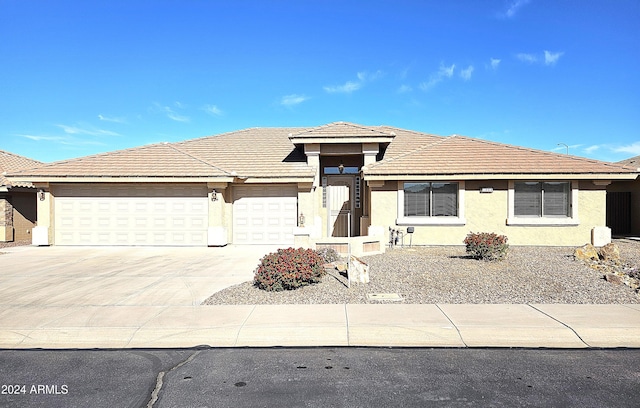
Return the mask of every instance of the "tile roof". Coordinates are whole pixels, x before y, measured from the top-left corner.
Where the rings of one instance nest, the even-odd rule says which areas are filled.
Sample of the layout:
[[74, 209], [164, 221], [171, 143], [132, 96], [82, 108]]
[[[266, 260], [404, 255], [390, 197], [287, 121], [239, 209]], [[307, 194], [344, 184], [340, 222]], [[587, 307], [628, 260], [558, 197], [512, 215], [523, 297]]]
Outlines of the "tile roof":
[[53, 163], [17, 174], [22, 180], [32, 176], [41, 179], [63, 177], [192, 177], [303, 178], [312, 179], [316, 171], [307, 164], [303, 148], [292, 143], [290, 134], [313, 138], [341, 137], [370, 139], [371, 135], [392, 141], [381, 152], [382, 160], [363, 169], [364, 176], [442, 175], [515, 174], [633, 174], [637, 169], [616, 164], [459, 136], [444, 137], [386, 126], [373, 126], [369, 127], [342, 122], [337, 122], [314, 128], [252, 128], [175, 143], [156, 144]]
[[430, 174], [436, 175], [521, 174], [575, 174], [634, 173], [633, 169], [616, 164], [579, 157], [549, 152], [461, 136], [434, 138], [431, 143], [427, 143], [397, 155], [386, 155], [382, 161], [372, 164], [364, 171], [364, 175], [407, 175]]
[[640, 169], [640, 156], [637, 156], [617, 162], [619, 164], [620, 164], [634, 168]]
[[301, 148], [297, 148], [288, 140], [288, 135], [293, 132], [299, 132], [302, 128], [251, 128], [215, 136], [211, 136], [187, 141], [175, 144], [179, 149], [211, 162], [229, 172], [235, 172], [238, 176], [263, 178], [268, 177], [313, 177], [315, 173], [314, 169], [307, 165], [305, 154]]
[[302, 128], [254, 128], [175, 143], [161, 143], [52, 163], [35, 169], [17, 174], [21, 177], [35, 176], [40, 177], [231, 177], [235, 175], [242, 177], [313, 177], [315, 171], [306, 164], [306, 158], [301, 149], [296, 149], [286, 136], [293, 131], [300, 131]]
[[13, 182], [5, 177], [5, 174], [14, 172], [25, 169], [36, 167], [42, 165], [41, 162], [11, 153], [1, 150], [0, 151], [0, 186], [19, 187], [33, 187], [32, 183], [24, 182]]

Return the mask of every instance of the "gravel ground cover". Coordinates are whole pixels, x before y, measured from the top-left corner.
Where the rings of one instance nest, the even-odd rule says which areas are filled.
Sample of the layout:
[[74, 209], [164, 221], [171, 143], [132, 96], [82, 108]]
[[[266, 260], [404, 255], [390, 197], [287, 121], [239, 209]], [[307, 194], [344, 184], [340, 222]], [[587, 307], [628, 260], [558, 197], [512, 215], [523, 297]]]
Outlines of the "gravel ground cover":
[[[361, 259], [370, 265], [370, 284], [353, 284], [348, 289], [346, 277], [336, 272], [331, 272], [318, 284], [304, 287], [293, 291], [269, 292], [258, 289], [249, 281], [226, 289], [212, 295], [204, 304], [214, 305], [227, 304], [331, 304], [380, 303], [380, 300], [368, 300], [367, 294], [391, 293], [400, 295], [402, 303], [417, 304], [448, 303], [512, 303], [516, 304], [533, 303], [596, 304], [640, 303], [640, 295], [627, 286], [608, 283], [603, 278], [603, 274], [573, 259], [573, 247], [510, 247], [507, 259], [497, 262], [487, 262], [467, 258], [464, 246], [446, 246], [442, 247], [419, 247], [388, 250], [385, 254], [368, 256]], [[635, 266], [640, 266], [640, 241], [622, 239], [613, 241], [619, 246], [623, 261]]]
[[0, 249], [5, 248], [15, 247], [22, 246], [31, 245], [32, 242], [30, 240], [28, 241], [20, 241], [4, 242], [0, 242]]

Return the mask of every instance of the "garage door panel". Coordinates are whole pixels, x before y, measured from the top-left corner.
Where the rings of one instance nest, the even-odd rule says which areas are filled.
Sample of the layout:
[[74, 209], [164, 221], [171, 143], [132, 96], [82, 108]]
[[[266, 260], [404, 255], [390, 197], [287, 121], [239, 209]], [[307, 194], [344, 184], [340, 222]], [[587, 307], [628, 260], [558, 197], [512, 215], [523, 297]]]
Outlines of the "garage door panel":
[[281, 185], [279, 186], [243, 186], [234, 188], [233, 221], [233, 242], [237, 244], [270, 244], [293, 245], [293, 237], [292, 230], [297, 224], [297, 186]]
[[[134, 188], [118, 186], [93, 189], [83, 186], [80, 190], [58, 188], [55, 200], [55, 232], [57, 245], [180, 245], [189, 246], [207, 244], [208, 210], [206, 189], [199, 186], [181, 189], [187, 196], [175, 197], [176, 189], [156, 186], [146, 189], [142, 187]], [[70, 196], [60, 196], [66, 192]], [[106, 196], [109, 191], [112, 196]]]

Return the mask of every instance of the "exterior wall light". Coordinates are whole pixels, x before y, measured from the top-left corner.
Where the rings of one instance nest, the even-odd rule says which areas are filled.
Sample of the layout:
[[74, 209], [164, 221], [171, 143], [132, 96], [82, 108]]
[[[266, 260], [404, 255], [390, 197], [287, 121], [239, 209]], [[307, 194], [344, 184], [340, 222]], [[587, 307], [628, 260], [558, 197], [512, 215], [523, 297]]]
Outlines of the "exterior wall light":
[[217, 192], [214, 188], [211, 193], [211, 201], [216, 201], [218, 200], [217, 196]]
[[44, 201], [45, 199], [45, 191], [43, 189], [39, 189], [38, 192], [38, 197], [40, 201]]

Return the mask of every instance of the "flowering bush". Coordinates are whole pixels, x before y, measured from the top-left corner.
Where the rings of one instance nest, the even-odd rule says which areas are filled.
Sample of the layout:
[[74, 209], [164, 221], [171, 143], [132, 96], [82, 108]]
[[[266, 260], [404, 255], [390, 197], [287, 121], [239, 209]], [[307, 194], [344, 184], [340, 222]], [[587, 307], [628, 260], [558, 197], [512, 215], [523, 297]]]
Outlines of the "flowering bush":
[[325, 273], [323, 266], [323, 259], [314, 251], [310, 249], [295, 248], [288, 248], [286, 249], [280, 249], [276, 252], [265, 255], [261, 260], [259, 265], [255, 272], [254, 281], [254, 285], [261, 289], [272, 291], [292, 290], [300, 287], [306, 285], [319, 282]]
[[494, 233], [469, 233], [465, 238], [464, 243], [466, 246], [466, 252], [474, 258], [484, 260], [501, 260], [506, 256], [508, 247], [507, 241], [507, 237], [503, 235], [498, 235]]

